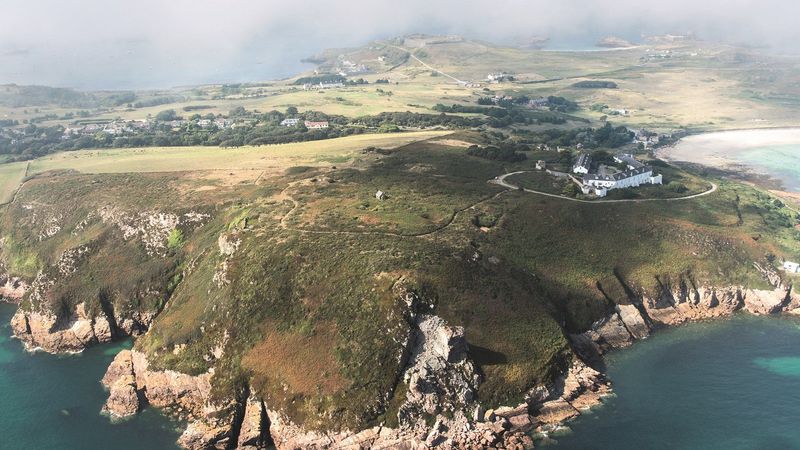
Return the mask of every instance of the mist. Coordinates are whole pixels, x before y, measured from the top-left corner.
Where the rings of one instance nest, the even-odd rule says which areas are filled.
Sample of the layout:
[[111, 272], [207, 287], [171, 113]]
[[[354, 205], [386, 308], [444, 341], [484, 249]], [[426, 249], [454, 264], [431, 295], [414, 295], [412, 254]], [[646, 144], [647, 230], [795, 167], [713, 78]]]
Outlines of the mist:
[[0, 83], [38, 84], [86, 89], [143, 89], [218, 82], [258, 81], [286, 77], [310, 67], [299, 60], [327, 48], [359, 46], [373, 39], [386, 38], [414, 32], [457, 34], [497, 43], [512, 43], [533, 36], [548, 36], [555, 45], [589, 47], [599, 38], [610, 34], [636, 40], [643, 34], [680, 33], [692, 32], [703, 39], [768, 48], [774, 52], [798, 54], [800, 30], [795, 24], [800, 5], [793, 0], [675, 0], [667, 2], [655, 0], [619, 0], [611, 3], [582, 0], [498, 0], [490, 2], [411, 0], [400, 1], [366, 0], [318, 1], [293, 0], [288, 2], [243, 0], [235, 1], [190, 0], [121, 2], [93, 0], [56, 1], [4, 0], [0, 6]]

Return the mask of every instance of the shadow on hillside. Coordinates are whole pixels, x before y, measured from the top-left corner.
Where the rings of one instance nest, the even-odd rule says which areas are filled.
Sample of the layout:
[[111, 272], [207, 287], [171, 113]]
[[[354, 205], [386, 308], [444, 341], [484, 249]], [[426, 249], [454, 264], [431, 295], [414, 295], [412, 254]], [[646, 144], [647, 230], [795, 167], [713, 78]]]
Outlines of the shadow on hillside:
[[480, 366], [488, 366], [508, 363], [508, 359], [505, 354], [491, 350], [490, 349], [470, 344], [469, 349], [470, 357]]

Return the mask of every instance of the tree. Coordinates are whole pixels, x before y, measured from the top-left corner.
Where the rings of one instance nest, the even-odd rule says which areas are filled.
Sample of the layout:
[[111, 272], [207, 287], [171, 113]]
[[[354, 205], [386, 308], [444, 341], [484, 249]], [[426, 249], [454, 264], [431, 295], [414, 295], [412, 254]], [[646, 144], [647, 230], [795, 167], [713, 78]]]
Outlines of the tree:
[[163, 122], [177, 120], [178, 116], [175, 110], [173, 109], [169, 109], [160, 112], [155, 116], [155, 120], [160, 121], [165, 121]]
[[568, 182], [568, 184], [566, 184], [562, 190], [562, 194], [568, 197], [576, 197], [579, 192], [579, 188], [576, 184], [572, 182]]
[[294, 106], [289, 106], [288, 108], [287, 106], [286, 113], [288, 115], [297, 115], [298, 113], [298, 109]]

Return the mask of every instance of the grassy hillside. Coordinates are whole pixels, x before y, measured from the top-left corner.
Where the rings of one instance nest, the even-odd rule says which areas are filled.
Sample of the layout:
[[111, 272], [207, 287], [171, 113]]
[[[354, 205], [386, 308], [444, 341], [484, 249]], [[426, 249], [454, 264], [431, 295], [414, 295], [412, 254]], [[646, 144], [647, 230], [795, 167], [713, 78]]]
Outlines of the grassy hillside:
[[[80, 301], [95, 307], [160, 312], [151, 329], [135, 345], [149, 354], [155, 366], [197, 374], [215, 366], [214, 389], [223, 398], [245, 382], [254, 385], [270, 405], [315, 428], [361, 427], [393, 418], [394, 397], [402, 394], [403, 350], [411, 326], [408, 296], [416, 297], [417, 311], [432, 311], [454, 325], [464, 325], [472, 356], [484, 375], [478, 399], [488, 406], [515, 403], [528, 388], [550, 378], [569, 350], [563, 333], [583, 330], [615, 304], [628, 302], [627, 290], [653, 291], [659, 281], [688, 274], [702, 284], [765, 286], [753, 264], [800, 256], [794, 217], [760, 190], [721, 180], [719, 192], [694, 200], [640, 204], [583, 204], [501, 189], [485, 182], [495, 176], [531, 163], [510, 164], [469, 156], [453, 137], [439, 142], [419, 142], [381, 153], [339, 150], [354, 159], [349, 167], [292, 167], [283, 173], [265, 176], [256, 184], [229, 184], [188, 173], [134, 174], [48, 174], [32, 179], [3, 217], [3, 262], [13, 272], [30, 278], [43, 269], [58, 281], [45, 299], [50, 308], [67, 311]], [[122, 228], [91, 217], [109, 204], [124, 212], [208, 213], [203, 225], [178, 227], [182, 233], [162, 233], [163, 252], [149, 252], [147, 240], [123, 238]], [[56, 266], [64, 251], [85, 245], [92, 249], [71, 274], [59, 276]], [[389, 195], [382, 202], [373, 196], [377, 188]]]

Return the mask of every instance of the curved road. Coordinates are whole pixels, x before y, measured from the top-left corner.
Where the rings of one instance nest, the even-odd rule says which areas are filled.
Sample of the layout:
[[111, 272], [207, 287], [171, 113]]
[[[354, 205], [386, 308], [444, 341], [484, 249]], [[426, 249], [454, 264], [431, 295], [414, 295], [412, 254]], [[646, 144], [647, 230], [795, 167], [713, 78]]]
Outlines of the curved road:
[[[716, 191], [718, 187], [716, 183], [711, 182], [711, 188], [704, 192], [683, 197], [667, 198], [628, 199], [591, 200], [578, 199], [561, 195], [523, 188], [522, 190], [525, 192], [576, 202], [596, 204], [601, 203], [636, 203], [652, 201], [671, 201], [686, 200], [700, 197], [708, 195]], [[505, 180], [507, 177], [518, 174], [530, 172], [532, 171], [516, 171], [498, 176], [488, 182], [494, 184], [511, 189], [518, 190], [521, 188], [506, 181]]]

